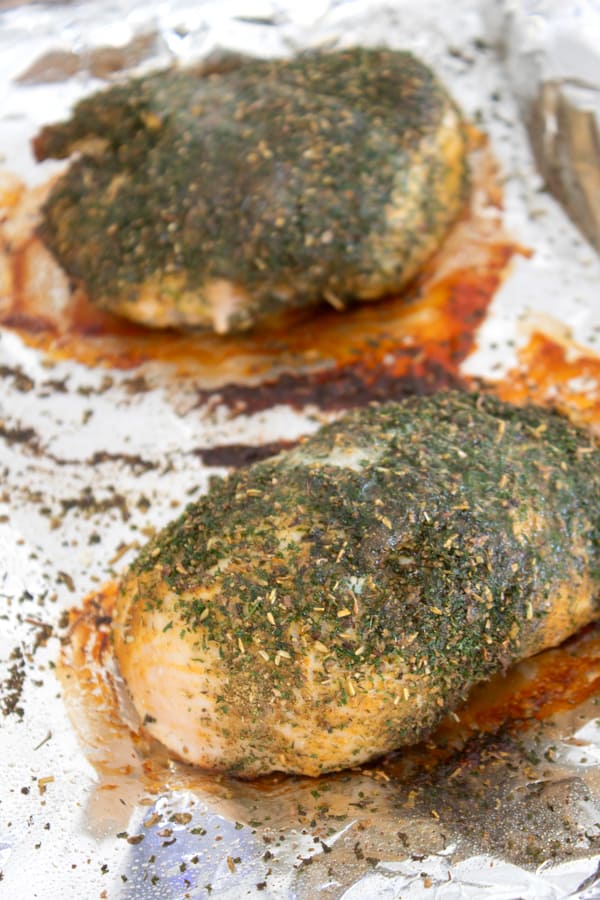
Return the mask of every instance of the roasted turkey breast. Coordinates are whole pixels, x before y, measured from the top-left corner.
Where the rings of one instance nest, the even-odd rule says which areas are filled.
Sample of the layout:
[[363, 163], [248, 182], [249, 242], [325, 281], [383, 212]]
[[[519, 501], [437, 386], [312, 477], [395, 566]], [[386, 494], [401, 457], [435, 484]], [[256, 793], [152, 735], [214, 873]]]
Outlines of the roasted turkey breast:
[[150, 326], [213, 329], [219, 332], [244, 329], [293, 309], [325, 300], [340, 308], [359, 300], [372, 300], [404, 286], [437, 248], [464, 205], [467, 189], [466, 138], [461, 113], [430, 69], [407, 52], [356, 48], [335, 53], [305, 54], [291, 60], [237, 60], [212, 69], [169, 69], [115, 87], [79, 102], [70, 121], [44, 128], [33, 143], [37, 158], [77, 156], [53, 189], [43, 211], [39, 233], [67, 273], [85, 288], [90, 299], [102, 307]]
[[515, 408], [488, 396], [450, 392], [351, 412], [292, 450], [223, 479], [148, 544], [122, 580], [114, 621], [114, 644], [120, 668], [145, 728], [180, 757], [198, 765], [247, 777], [276, 770], [314, 775], [358, 764], [421, 738], [479, 682], [522, 658], [563, 640], [597, 615], [600, 586], [600, 452], [587, 435], [553, 412], [533, 407]]

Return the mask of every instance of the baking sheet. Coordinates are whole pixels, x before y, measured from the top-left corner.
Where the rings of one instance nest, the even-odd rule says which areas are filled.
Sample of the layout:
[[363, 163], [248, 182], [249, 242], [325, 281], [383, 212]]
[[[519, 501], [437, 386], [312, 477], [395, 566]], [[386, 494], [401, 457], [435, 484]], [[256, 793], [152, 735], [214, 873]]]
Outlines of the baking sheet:
[[[0, 743], [0, 895], [12, 898], [106, 897], [111, 898], [255, 897], [392, 898], [591, 898], [600, 896], [600, 734], [595, 693], [535, 729], [474, 737], [468, 752], [408, 775], [377, 767], [314, 781], [286, 779], [258, 786], [213, 779], [181, 779], [176, 767], [161, 781], [145, 780], [138, 772], [140, 757], [127, 747], [104, 746], [77, 724], [76, 701], [56, 674], [67, 612], [125, 567], [150, 527], [160, 527], [226, 467], [206, 462], [208, 449], [290, 441], [315, 429], [336, 411], [278, 401], [255, 412], [239, 412], [211, 398], [211, 391], [227, 382], [227, 369], [180, 380], [160, 362], [125, 370], [61, 360], [29, 346], [8, 327], [0, 332], [0, 581], [2, 626], [0, 630]], [[473, 1], [370, 4], [364, 1], [162, 3], [151, 8], [134, 2], [90, 3], [17, 5], [0, 13], [1, 148], [5, 167], [31, 184], [42, 184], [57, 167], [33, 164], [28, 142], [41, 124], [61, 118], [76, 98], [122, 75], [122, 64], [142, 71], [173, 59], [188, 61], [226, 48], [279, 56], [305, 47], [369, 43], [412, 48], [435, 67], [466, 111], [488, 135], [501, 168], [505, 229], [533, 253], [516, 257], [479, 330], [477, 346], [463, 364], [463, 374], [497, 381], [523, 363], [519, 353], [536, 329], [552, 334], [564, 348], [591, 406], [600, 402], [599, 383], [577, 361], [595, 353], [600, 342], [599, 258], [544, 188], [534, 165], [512, 85], [493, 40], [488, 3]], [[36, 65], [49, 50], [69, 54], [50, 83], [36, 75]], [[593, 633], [582, 650], [592, 678], [597, 657]], [[284, 364], [292, 373], [299, 362], [289, 358]]]

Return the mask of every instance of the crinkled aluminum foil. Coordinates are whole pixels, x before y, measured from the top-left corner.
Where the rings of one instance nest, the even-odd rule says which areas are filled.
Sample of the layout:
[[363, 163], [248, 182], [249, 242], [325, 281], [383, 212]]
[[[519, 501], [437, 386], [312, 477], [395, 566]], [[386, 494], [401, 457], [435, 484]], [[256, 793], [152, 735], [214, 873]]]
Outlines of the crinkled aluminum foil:
[[550, 190], [565, 206], [574, 221], [594, 246], [600, 251], [600, 6], [597, 0], [570, 3], [562, 0], [521, 0], [517, 3], [505, 2], [494, 5], [491, 20], [497, 36], [504, 42], [508, 70], [523, 110], [536, 160]]
[[[59, 653], [57, 627], [63, 613], [110, 578], [132, 557], [121, 550], [142, 538], [145, 525], [161, 526], [220, 469], [201, 464], [197, 450], [232, 443], [258, 444], [297, 437], [318, 427], [319, 413], [280, 405], [258, 414], [230, 417], [224, 409], [198, 406], [190, 386], [165, 380], [157, 367], [144, 371], [146, 389], [132, 390], [132, 373], [93, 369], [71, 362], [50, 363], [9, 331], [0, 334], [0, 593], [0, 677], [3, 703], [13, 707], [2, 719], [0, 735], [0, 895], [15, 900], [74, 898], [311, 898], [473, 898], [543, 900], [600, 898], [600, 734], [594, 697], [519, 737], [483, 738], [476, 748], [477, 776], [440, 765], [427, 779], [394, 781], [378, 770], [347, 773], [317, 782], [286, 782], [268, 791], [240, 784], [217, 790], [164, 790], [139, 803], [139, 792], [126, 790], [127, 770], [111, 792], [99, 774], [70, 720], [54, 667]], [[507, 228], [536, 255], [518, 260], [496, 297], [465, 372], [495, 379], [514, 364], [525, 322], [552, 316], [579, 345], [592, 347], [600, 334], [600, 262], [541, 186], [501, 58], [489, 41], [489, 20], [495, 4], [476, 0], [370, 3], [365, 0], [163, 2], [91, 2], [9, 6], [0, 13], [1, 149], [6, 167], [33, 183], [47, 179], [53, 165], [34, 166], [28, 142], [41, 124], [61, 118], [75, 99], [122, 74], [122, 65], [144, 70], [176, 58], [186, 61], [227, 48], [267, 55], [290, 53], [307, 46], [381, 42], [412, 49], [432, 63], [468, 113], [489, 134], [503, 173]]]

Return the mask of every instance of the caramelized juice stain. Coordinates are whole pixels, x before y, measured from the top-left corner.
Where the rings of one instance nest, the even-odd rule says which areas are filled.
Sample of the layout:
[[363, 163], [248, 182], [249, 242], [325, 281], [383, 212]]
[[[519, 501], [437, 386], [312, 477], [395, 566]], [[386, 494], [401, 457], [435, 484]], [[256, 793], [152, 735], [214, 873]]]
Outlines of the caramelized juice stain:
[[494, 389], [502, 399], [516, 403], [532, 402], [554, 407], [562, 411], [578, 424], [588, 427], [600, 437], [600, 356], [568, 340], [555, 337], [534, 329], [523, 349], [519, 351], [517, 365]]

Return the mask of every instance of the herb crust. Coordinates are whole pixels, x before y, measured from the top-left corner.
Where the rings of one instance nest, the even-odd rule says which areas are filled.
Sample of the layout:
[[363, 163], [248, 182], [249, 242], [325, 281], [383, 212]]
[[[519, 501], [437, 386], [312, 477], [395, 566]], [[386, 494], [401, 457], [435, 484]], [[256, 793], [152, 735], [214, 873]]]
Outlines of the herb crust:
[[218, 69], [172, 69], [139, 78], [80, 101], [70, 121], [45, 127], [33, 142], [38, 159], [79, 154], [55, 186], [45, 206], [39, 232], [68, 274], [85, 285], [91, 301], [149, 325], [208, 328], [224, 331], [246, 328], [288, 309], [327, 301], [340, 308], [360, 299], [368, 300], [404, 286], [436, 248], [464, 205], [467, 190], [466, 139], [461, 114], [431, 70], [407, 52], [358, 48], [339, 52], [305, 54], [291, 60], [239, 60]]
[[560, 641], [596, 616], [600, 581], [600, 452], [588, 436], [553, 412], [534, 407], [515, 408], [489, 396], [451, 392], [355, 411], [321, 430], [297, 448], [216, 482], [209, 492], [147, 545], [123, 580], [115, 627], [116, 652], [139, 709], [157, 719], [150, 729], [185, 758], [194, 758], [188, 743], [169, 737], [151, 707], [151, 692], [136, 691], [136, 656], [138, 640], [168, 641], [172, 660], [180, 653], [192, 692], [196, 677], [208, 702], [205, 715], [180, 727], [218, 735], [223, 757], [193, 760], [248, 775], [280, 768], [313, 774], [363, 761], [421, 737], [476, 684], [514, 661]]

